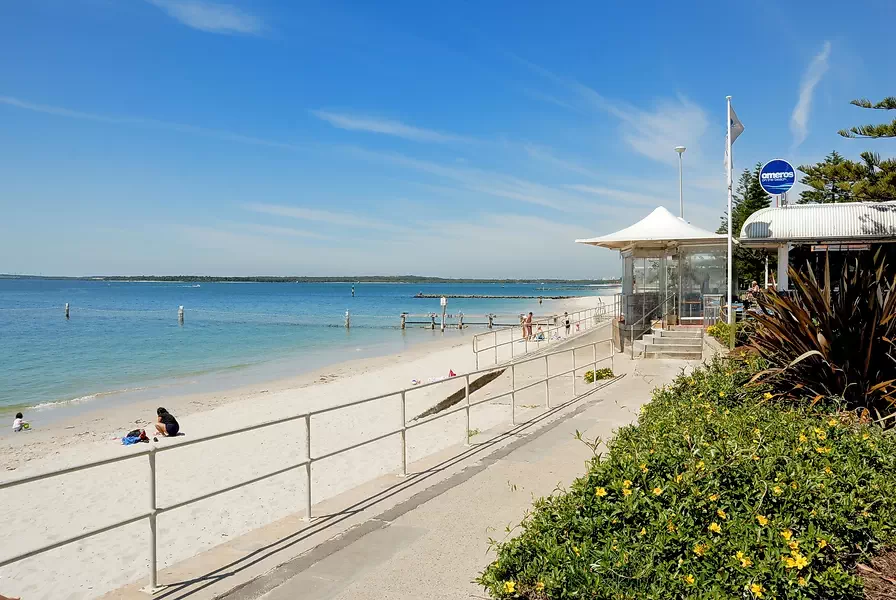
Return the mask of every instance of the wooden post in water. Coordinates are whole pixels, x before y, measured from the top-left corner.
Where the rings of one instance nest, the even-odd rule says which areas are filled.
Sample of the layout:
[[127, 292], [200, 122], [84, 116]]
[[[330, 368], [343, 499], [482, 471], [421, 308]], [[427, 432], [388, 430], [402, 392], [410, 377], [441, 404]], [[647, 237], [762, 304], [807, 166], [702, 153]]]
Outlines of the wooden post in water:
[[346, 329], [350, 329], [350, 312], [346, 309], [345, 316], [345, 327]]
[[407, 329], [406, 328], [406, 317], [407, 313], [402, 313], [401, 316], [401, 323], [400, 328], [403, 330]]
[[178, 321], [179, 325], [183, 325], [184, 323], [184, 308], [183, 306], [179, 306], [178, 311]]
[[70, 310], [69, 303], [65, 303], [64, 310], [64, 315], [66, 319], [70, 319]]

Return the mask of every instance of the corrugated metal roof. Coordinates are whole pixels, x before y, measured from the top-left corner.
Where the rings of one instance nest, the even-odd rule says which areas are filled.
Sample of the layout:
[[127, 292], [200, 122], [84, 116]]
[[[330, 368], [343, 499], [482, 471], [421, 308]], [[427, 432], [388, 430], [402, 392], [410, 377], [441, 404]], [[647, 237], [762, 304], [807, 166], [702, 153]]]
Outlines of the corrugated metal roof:
[[748, 246], [779, 242], [818, 242], [852, 240], [867, 241], [885, 241], [896, 242], [896, 201], [890, 202], [876, 202], [790, 205], [785, 207], [761, 209], [747, 219], [741, 230], [740, 243]]

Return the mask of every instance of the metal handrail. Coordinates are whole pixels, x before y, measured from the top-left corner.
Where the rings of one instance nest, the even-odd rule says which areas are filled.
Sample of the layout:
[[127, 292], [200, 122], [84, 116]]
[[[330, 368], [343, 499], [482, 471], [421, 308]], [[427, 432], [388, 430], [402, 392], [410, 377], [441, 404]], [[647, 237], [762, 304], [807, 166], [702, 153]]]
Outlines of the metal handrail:
[[[407, 476], [407, 447], [406, 434], [408, 430], [444, 418], [462, 411], [466, 412], [464, 436], [465, 445], [469, 445], [470, 410], [473, 406], [511, 396], [511, 423], [516, 426], [516, 394], [541, 384], [545, 384], [545, 410], [551, 410], [549, 381], [573, 374], [573, 400], [578, 399], [576, 371], [589, 366], [595, 371], [599, 363], [609, 360], [612, 370], [615, 352], [611, 337], [581, 345], [517, 360], [510, 363], [476, 370], [449, 379], [430, 382], [401, 390], [259, 423], [238, 429], [202, 436], [160, 447], [154, 446], [121, 456], [98, 460], [43, 473], [0, 482], [1, 490], [89, 469], [147, 456], [149, 463], [149, 510], [112, 523], [5, 558], [0, 559], [0, 568], [8, 565], [145, 519], [149, 521], [151, 532], [150, 555], [150, 589], [156, 589], [158, 585], [156, 520], [158, 515], [304, 467], [305, 471], [305, 521], [311, 520], [312, 498], [312, 464], [317, 462], [396, 435], [401, 435], [402, 457], [401, 475]], [[305, 455], [302, 460], [265, 474], [162, 507], [157, 506], [156, 487], [156, 454], [295, 421], [301, 419], [305, 421]], [[363, 404], [393, 396], [400, 396], [402, 423], [401, 427], [337, 450], [314, 456], [311, 451], [311, 417]], [[464, 380], [465, 403], [457, 408], [442, 412], [417, 422], [408, 423], [406, 416], [406, 396], [408, 392], [456, 380]], [[511, 373], [511, 390], [471, 403], [470, 377], [509, 369]], [[516, 386], [516, 367], [535, 361], [544, 361], [544, 376], [521, 387]], [[572, 358], [572, 368], [551, 375], [549, 357], [570, 353]], [[592, 360], [582, 366], [576, 365], [576, 351], [589, 347], [592, 349]], [[602, 358], [597, 357], [597, 345], [609, 342], [610, 354]], [[592, 383], [592, 388], [598, 384], [596, 378]]]
[[[536, 349], [540, 348], [542, 344], [554, 341], [565, 341], [571, 338], [560, 338], [556, 340], [551, 340], [549, 334], [565, 329], [565, 324], [551, 326], [550, 321], [533, 321], [532, 326], [548, 326], [541, 333], [547, 337], [543, 340], [532, 340], [528, 337], [521, 340], [514, 339], [514, 330], [521, 329], [523, 325], [514, 325], [479, 334], [473, 336], [473, 349], [476, 368], [479, 368], [479, 355], [487, 351], [494, 351], [494, 365], [499, 364], [498, 357], [498, 349], [509, 345], [511, 350], [511, 360], [513, 360], [515, 344], [524, 342], [524, 354], [529, 354], [529, 342], [536, 343]], [[602, 303], [596, 307], [576, 311], [569, 315], [571, 326], [585, 324], [585, 330], [578, 333], [583, 333], [589, 330], [587, 325], [589, 321], [594, 320], [601, 324], [607, 317], [608, 307]], [[490, 336], [494, 336], [494, 343], [484, 348], [479, 348], [479, 340]], [[510, 332], [510, 341], [498, 343], [498, 334]], [[576, 319], [576, 315], [580, 315], [586, 313], [585, 317]]]
[[630, 332], [630, 352], [631, 358], [634, 358], [634, 351], [633, 347], [635, 326], [642, 324], [644, 320], [654, 314], [657, 310], [666, 306], [670, 298], [676, 297], [677, 293], [676, 292], [672, 292], [665, 297], [663, 301], [644, 315], [637, 321], [631, 325]]

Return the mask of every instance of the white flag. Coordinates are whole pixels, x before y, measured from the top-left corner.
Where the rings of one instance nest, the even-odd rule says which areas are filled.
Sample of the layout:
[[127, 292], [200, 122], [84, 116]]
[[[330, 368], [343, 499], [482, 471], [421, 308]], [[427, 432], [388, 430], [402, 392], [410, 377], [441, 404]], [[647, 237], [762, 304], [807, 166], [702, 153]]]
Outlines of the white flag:
[[744, 130], [744, 126], [737, 116], [733, 108], [731, 107], [729, 117], [730, 121], [731, 139], [731, 144], [733, 144], [739, 136]]

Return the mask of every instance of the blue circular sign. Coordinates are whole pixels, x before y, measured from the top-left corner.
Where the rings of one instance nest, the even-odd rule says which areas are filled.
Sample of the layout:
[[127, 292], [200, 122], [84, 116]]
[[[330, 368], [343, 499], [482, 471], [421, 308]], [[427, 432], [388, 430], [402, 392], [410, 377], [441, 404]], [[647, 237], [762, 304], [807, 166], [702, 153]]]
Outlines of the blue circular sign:
[[795, 170], [790, 163], [782, 159], [775, 159], [768, 162], [761, 168], [760, 175], [760, 185], [766, 192], [772, 195], [784, 194], [792, 188], [795, 182]]

